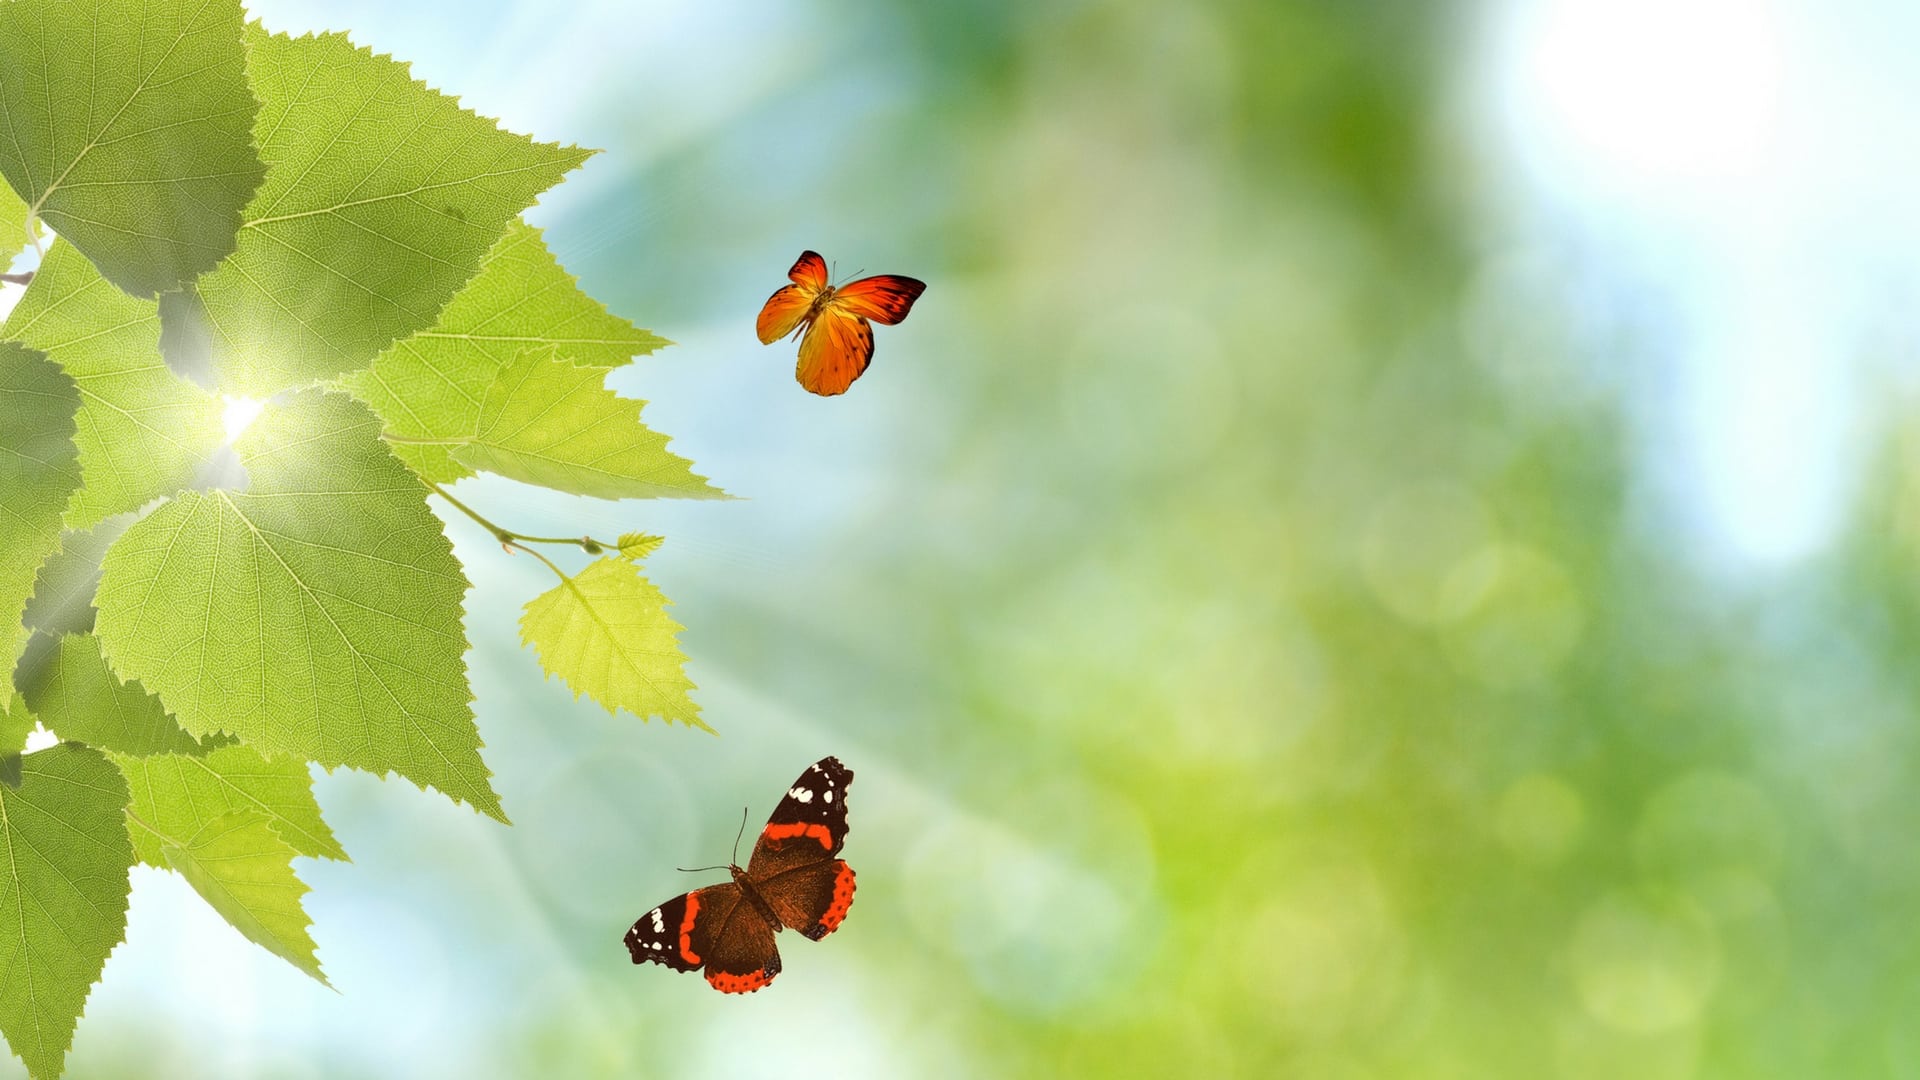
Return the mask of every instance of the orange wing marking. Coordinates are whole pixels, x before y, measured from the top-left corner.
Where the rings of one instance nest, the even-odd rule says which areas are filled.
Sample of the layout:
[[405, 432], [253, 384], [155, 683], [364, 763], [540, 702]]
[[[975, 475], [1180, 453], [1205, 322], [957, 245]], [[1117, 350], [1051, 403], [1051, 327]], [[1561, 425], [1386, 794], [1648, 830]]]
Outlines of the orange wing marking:
[[832, 847], [831, 834], [827, 826], [816, 823], [795, 822], [782, 824], [768, 824], [763, 831], [763, 836], [770, 842], [780, 842], [792, 837], [812, 836], [820, 842], [823, 847], [831, 851]]
[[840, 868], [835, 882], [833, 899], [828, 911], [821, 917], [819, 937], [836, 930], [850, 909], [855, 890], [855, 874], [851, 867], [843, 863]]
[[734, 994], [754, 992], [770, 983], [774, 976], [763, 970], [740, 975], [711, 971], [706, 972], [706, 978], [714, 988], [724, 993]]
[[698, 891], [687, 893], [686, 900], [686, 907], [679, 933], [679, 946], [683, 958], [689, 965], [698, 966], [702, 963], [701, 958], [696, 954], [691, 943], [691, 936], [699, 906]]

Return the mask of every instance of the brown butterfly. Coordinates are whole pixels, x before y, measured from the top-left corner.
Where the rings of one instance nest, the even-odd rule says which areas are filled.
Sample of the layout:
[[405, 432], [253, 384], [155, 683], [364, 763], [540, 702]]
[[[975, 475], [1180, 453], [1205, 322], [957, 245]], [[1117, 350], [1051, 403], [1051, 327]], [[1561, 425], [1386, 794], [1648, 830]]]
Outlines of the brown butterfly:
[[723, 993], [750, 993], [770, 983], [782, 966], [774, 935], [789, 928], [816, 942], [836, 930], [849, 911], [855, 891], [855, 871], [839, 857], [848, 829], [846, 800], [854, 774], [833, 756], [810, 765], [789, 787], [757, 839], [747, 866], [728, 865], [732, 881], [692, 890], [651, 909], [630, 927], [624, 939], [635, 964], [653, 962], [683, 973], [703, 968], [708, 982]]
[[804, 331], [799, 350], [795, 377], [805, 389], [819, 396], [843, 394], [869, 365], [874, 345], [869, 320], [888, 325], [902, 322], [926, 287], [922, 281], [898, 275], [881, 275], [862, 278], [837, 287], [829, 284], [826, 262], [817, 252], [804, 251], [788, 273], [792, 284], [780, 288], [768, 299], [758, 317], [756, 330], [763, 344], [769, 344], [801, 327]]

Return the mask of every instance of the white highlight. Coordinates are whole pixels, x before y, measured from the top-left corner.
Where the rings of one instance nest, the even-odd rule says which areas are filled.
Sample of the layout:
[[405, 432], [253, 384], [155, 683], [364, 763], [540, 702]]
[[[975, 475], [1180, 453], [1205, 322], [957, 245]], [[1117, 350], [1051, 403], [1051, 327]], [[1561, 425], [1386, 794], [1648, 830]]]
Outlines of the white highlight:
[[222, 396], [226, 404], [222, 417], [228, 444], [236, 442], [264, 410], [266, 402], [254, 399], [229, 396]]
[[1920, 147], [1903, 110], [1920, 84], [1904, 52], [1920, 25], [1920, 9], [1892, 0], [1828, 6], [1777, 0], [1506, 0], [1491, 5], [1485, 54], [1471, 65], [1480, 108], [1538, 198], [1516, 218], [1529, 244], [1564, 264], [1569, 253], [1583, 256], [1600, 280], [1580, 281], [1582, 267], [1564, 267], [1578, 297], [1607, 290], [1661, 316], [1648, 357], [1608, 356], [1607, 369], [1634, 377], [1650, 441], [1642, 471], [1646, 488], [1714, 545], [1711, 566], [1782, 567], [1823, 549], [1842, 525], [1871, 432], [1861, 419], [1864, 362], [1900, 315], [1898, 283], [1911, 280], [1920, 243], [1920, 203], [1909, 182]]

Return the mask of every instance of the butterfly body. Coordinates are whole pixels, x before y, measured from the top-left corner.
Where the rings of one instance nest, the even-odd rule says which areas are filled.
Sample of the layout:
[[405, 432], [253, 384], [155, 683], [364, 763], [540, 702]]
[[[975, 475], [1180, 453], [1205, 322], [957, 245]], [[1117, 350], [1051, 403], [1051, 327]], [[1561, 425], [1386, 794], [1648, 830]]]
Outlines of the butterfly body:
[[871, 321], [893, 326], [904, 319], [927, 286], [919, 280], [897, 275], [877, 275], [834, 286], [829, 281], [825, 261], [816, 251], [804, 251], [789, 272], [790, 284], [776, 291], [763, 306], [755, 327], [762, 344], [769, 344], [793, 332], [801, 335], [795, 378], [809, 391], [826, 397], [843, 393], [867, 368], [873, 352]]
[[725, 993], [750, 993], [768, 984], [782, 969], [774, 937], [781, 929], [793, 929], [817, 941], [839, 927], [852, 903], [855, 872], [838, 857], [847, 829], [845, 797], [854, 774], [830, 756], [814, 764], [795, 781], [757, 838], [747, 866], [729, 865], [731, 881], [690, 891], [654, 908], [638, 920], [623, 938], [635, 963], [655, 962], [681, 972], [703, 969], [710, 984]]

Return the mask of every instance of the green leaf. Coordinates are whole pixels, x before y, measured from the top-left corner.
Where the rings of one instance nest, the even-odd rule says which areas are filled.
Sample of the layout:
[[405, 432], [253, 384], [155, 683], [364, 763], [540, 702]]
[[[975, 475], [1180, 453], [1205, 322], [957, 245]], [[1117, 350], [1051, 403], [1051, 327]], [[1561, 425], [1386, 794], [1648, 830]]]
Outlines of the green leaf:
[[191, 754], [203, 752], [200, 742], [178, 726], [159, 700], [146, 692], [138, 682], [123, 682], [115, 676], [100, 653], [98, 640], [92, 634], [75, 634], [57, 639], [43, 666], [30, 673], [23, 673], [21, 692], [32, 711], [47, 728], [61, 738], [132, 756], [172, 753]]
[[317, 961], [314, 944], [307, 929], [311, 922], [300, 902], [309, 889], [292, 871], [293, 849], [257, 814], [239, 810], [209, 822], [184, 843], [163, 846], [165, 858], [217, 912], [248, 938], [325, 985], [329, 985]]
[[23, 757], [19, 789], [0, 788], [0, 946], [0, 1031], [34, 1078], [57, 1078], [92, 984], [98, 979], [108, 956], [124, 936], [132, 852], [123, 818], [129, 792], [119, 771], [96, 750], [64, 744]]
[[685, 660], [675, 637], [681, 628], [666, 612], [667, 598], [625, 558], [609, 557], [593, 561], [578, 574], [527, 603], [521, 625], [523, 642], [535, 649], [547, 674], [560, 676], [579, 698], [583, 692], [611, 712], [623, 707], [643, 719], [655, 716], [711, 731], [688, 696], [694, 685], [683, 672]]
[[241, 211], [266, 171], [251, 142], [256, 103], [247, 86], [239, 0], [39, 0], [0, 4], [0, 128], [0, 171], [45, 222], [87, 255], [116, 286], [143, 297], [174, 288], [211, 268], [233, 249]]
[[96, 631], [116, 674], [138, 680], [168, 704], [183, 727], [199, 736], [228, 730], [263, 752], [288, 753], [326, 765], [396, 772], [505, 820], [481, 759], [463, 658], [467, 645], [461, 623], [466, 580], [418, 479], [385, 449], [376, 416], [345, 395], [307, 391], [266, 410], [236, 446], [251, 482], [247, 491], [184, 492], [133, 526], [107, 552], [96, 600]]
[[244, 745], [227, 745], [201, 755], [164, 754], [145, 757], [111, 755], [126, 776], [132, 794], [133, 844], [141, 862], [166, 867], [162, 846], [191, 837], [206, 823], [229, 812], [244, 811], [261, 815], [293, 850], [301, 855], [346, 861], [348, 857], [324, 821], [313, 795], [308, 763], [288, 755], [266, 757]]
[[135, 514], [118, 515], [87, 530], [63, 532], [58, 549], [42, 563], [36, 576], [34, 590], [25, 610], [24, 623], [30, 628], [52, 636], [91, 632], [94, 621], [93, 600], [100, 574], [100, 564], [108, 547], [136, 520]]
[[234, 254], [199, 281], [197, 292], [221, 386], [258, 397], [363, 368], [393, 341], [432, 325], [441, 308], [467, 281], [515, 216], [590, 154], [586, 150], [534, 142], [460, 108], [457, 102], [411, 79], [407, 66], [353, 45], [342, 33], [294, 38], [268, 34], [256, 24], [248, 27], [249, 77], [262, 104], [255, 136], [272, 168], [246, 211]]
[[[628, 363], [634, 355], [650, 353], [670, 342], [613, 315], [585, 293], [545, 247], [540, 231], [516, 219], [483, 260], [479, 272], [448, 304], [433, 326], [387, 348], [368, 369], [351, 375], [342, 385], [380, 412], [390, 432], [406, 438], [461, 441], [477, 429], [482, 402], [499, 369], [532, 347], [547, 346], [582, 367], [612, 368]], [[446, 445], [396, 443], [395, 453], [427, 478], [444, 483], [472, 474], [468, 468], [452, 460]]]
[[164, 363], [159, 348], [160, 321], [156, 302], [133, 298], [113, 287], [73, 245], [60, 239], [52, 245], [24, 296], [5, 324], [4, 334], [44, 352], [77, 382], [82, 400], [76, 437], [84, 486], [67, 512], [66, 527], [83, 530], [112, 515], [137, 509], [155, 498], [189, 486], [208, 474], [210, 457], [224, 440], [223, 404], [212, 395], [176, 376]]
[[617, 542], [620, 557], [636, 562], [647, 557], [659, 548], [664, 541], [663, 537], [641, 533], [629, 532], [619, 536]]
[[452, 449], [453, 458], [468, 467], [567, 492], [612, 499], [630, 497], [727, 497], [693, 472], [688, 461], [666, 449], [667, 438], [640, 425], [641, 401], [618, 397], [604, 386], [605, 370], [581, 367], [554, 357], [551, 348], [528, 351], [503, 367], [487, 391], [472, 441]]
[[[37, 720], [19, 693], [9, 693], [0, 702], [0, 754], [16, 756], [23, 750], [27, 737], [36, 728]], [[18, 779], [17, 770], [11, 783], [17, 787]]]
[[0, 183], [0, 270], [5, 270], [15, 253], [23, 251], [32, 243], [28, 229], [29, 212], [25, 202], [7, 185]]
[[0, 554], [0, 641], [9, 678], [29, 634], [22, 621], [38, 568], [59, 546], [61, 518], [80, 479], [74, 436], [80, 397], [73, 380], [41, 355], [17, 344], [0, 342]]

